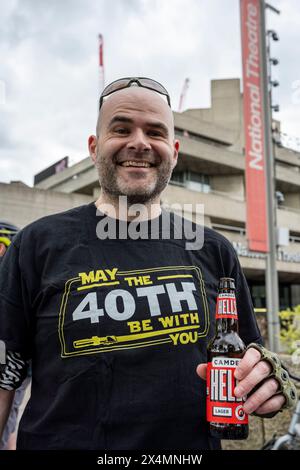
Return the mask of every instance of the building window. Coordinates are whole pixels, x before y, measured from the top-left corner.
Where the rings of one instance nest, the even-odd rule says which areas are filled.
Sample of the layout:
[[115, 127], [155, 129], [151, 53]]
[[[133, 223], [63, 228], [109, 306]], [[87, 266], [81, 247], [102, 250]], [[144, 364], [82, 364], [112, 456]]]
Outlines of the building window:
[[191, 171], [187, 170], [182, 172], [173, 172], [171, 179], [171, 183], [180, 185], [192, 190], [207, 193], [209, 193], [211, 189], [209, 178], [209, 176]]
[[291, 293], [292, 307], [294, 307], [298, 305], [300, 305], [300, 284], [292, 284], [291, 287]]
[[279, 298], [280, 310], [284, 310], [288, 308], [290, 308], [292, 302], [291, 301], [291, 286], [289, 285], [284, 285], [280, 284], [279, 287]]
[[[285, 310], [288, 308], [292, 308], [300, 304], [300, 284], [285, 284], [279, 283], [279, 310]], [[253, 281], [248, 282], [253, 302], [255, 308], [266, 308], [266, 295], [265, 284]]]
[[184, 186], [185, 178], [185, 172], [173, 172], [171, 178], [170, 182], [177, 185]]
[[253, 303], [255, 308], [266, 308], [266, 300], [265, 285], [253, 284], [252, 285], [249, 283], [250, 290], [252, 298]]

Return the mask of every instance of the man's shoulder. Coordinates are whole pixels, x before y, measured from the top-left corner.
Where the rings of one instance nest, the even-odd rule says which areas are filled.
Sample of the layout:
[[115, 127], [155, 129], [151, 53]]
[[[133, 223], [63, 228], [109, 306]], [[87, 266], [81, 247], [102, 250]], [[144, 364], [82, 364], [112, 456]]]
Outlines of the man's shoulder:
[[72, 221], [77, 222], [79, 218], [81, 218], [84, 213], [89, 205], [90, 204], [86, 204], [60, 212], [48, 215], [40, 218], [24, 227], [24, 230], [30, 230], [28, 229], [36, 230], [42, 227], [49, 226], [53, 226], [53, 224], [58, 224], [62, 223], [64, 224], [69, 222], [72, 223]]
[[219, 245], [230, 250], [230, 251], [234, 251], [232, 244], [226, 237], [215, 230], [209, 227], [205, 226], [205, 239], [209, 242], [211, 242]]
[[64, 211], [52, 214], [42, 217], [30, 223], [23, 228], [16, 236], [14, 241], [17, 246], [19, 241], [23, 238], [27, 239], [28, 237], [37, 238], [42, 237], [45, 235], [53, 234], [57, 233], [59, 235], [63, 231], [72, 231], [78, 223], [81, 223], [88, 209], [91, 204], [87, 204], [79, 206]]

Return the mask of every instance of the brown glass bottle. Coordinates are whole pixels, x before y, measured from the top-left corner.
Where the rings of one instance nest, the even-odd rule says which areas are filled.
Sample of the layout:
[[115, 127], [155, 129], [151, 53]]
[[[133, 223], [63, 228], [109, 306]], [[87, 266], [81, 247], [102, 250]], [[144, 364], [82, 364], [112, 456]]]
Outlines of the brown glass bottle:
[[215, 335], [209, 343], [207, 351], [208, 356], [207, 379], [207, 419], [209, 422], [210, 432], [210, 436], [222, 439], [244, 439], [248, 437], [248, 417], [243, 410], [243, 403], [245, 399], [237, 399], [234, 395], [234, 389], [236, 385], [236, 381], [234, 377], [234, 372], [245, 351], [245, 345], [238, 334], [238, 318], [236, 306], [235, 287], [234, 279], [230, 278], [221, 278], [219, 284], [218, 295], [216, 307], [216, 330]]

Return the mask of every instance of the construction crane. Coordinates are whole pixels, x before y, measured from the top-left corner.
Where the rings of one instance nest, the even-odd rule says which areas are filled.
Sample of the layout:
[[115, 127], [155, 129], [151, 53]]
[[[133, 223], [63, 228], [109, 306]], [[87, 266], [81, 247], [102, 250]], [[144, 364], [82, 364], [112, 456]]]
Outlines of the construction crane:
[[190, 80], [189, 78], [186, 78], [184, 82], [184, 83], [180, 97], [179, 103], [178, 112], [182, 112], [183, 107], [185, 100], [187, 91], [189, 86]]
[[101, 34], [98, 35], [99, 45], [99, 93], [100, 95], [103, 90], [105, 85], [104, 68], [104, 62], [103, 58], [104, 56], [103, 52], [104, 44], [103, 35]]

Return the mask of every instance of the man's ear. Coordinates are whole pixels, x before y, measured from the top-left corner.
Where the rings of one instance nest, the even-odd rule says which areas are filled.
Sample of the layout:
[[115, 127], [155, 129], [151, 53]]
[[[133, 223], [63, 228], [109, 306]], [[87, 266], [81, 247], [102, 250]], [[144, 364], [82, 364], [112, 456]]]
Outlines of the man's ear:
[[173, 167], [174, 169], [177, 164], [179, 149], [180, 145], [179, 140], [175, 139], [177, 140], [174, 140], [174, 148], [173, 163], [174, 166]]
[[94, 163], [95, 163], [97, 155], [97, 138], [95, 135], [91, 135], [88, 139], [88, 143], [89, 153]]

